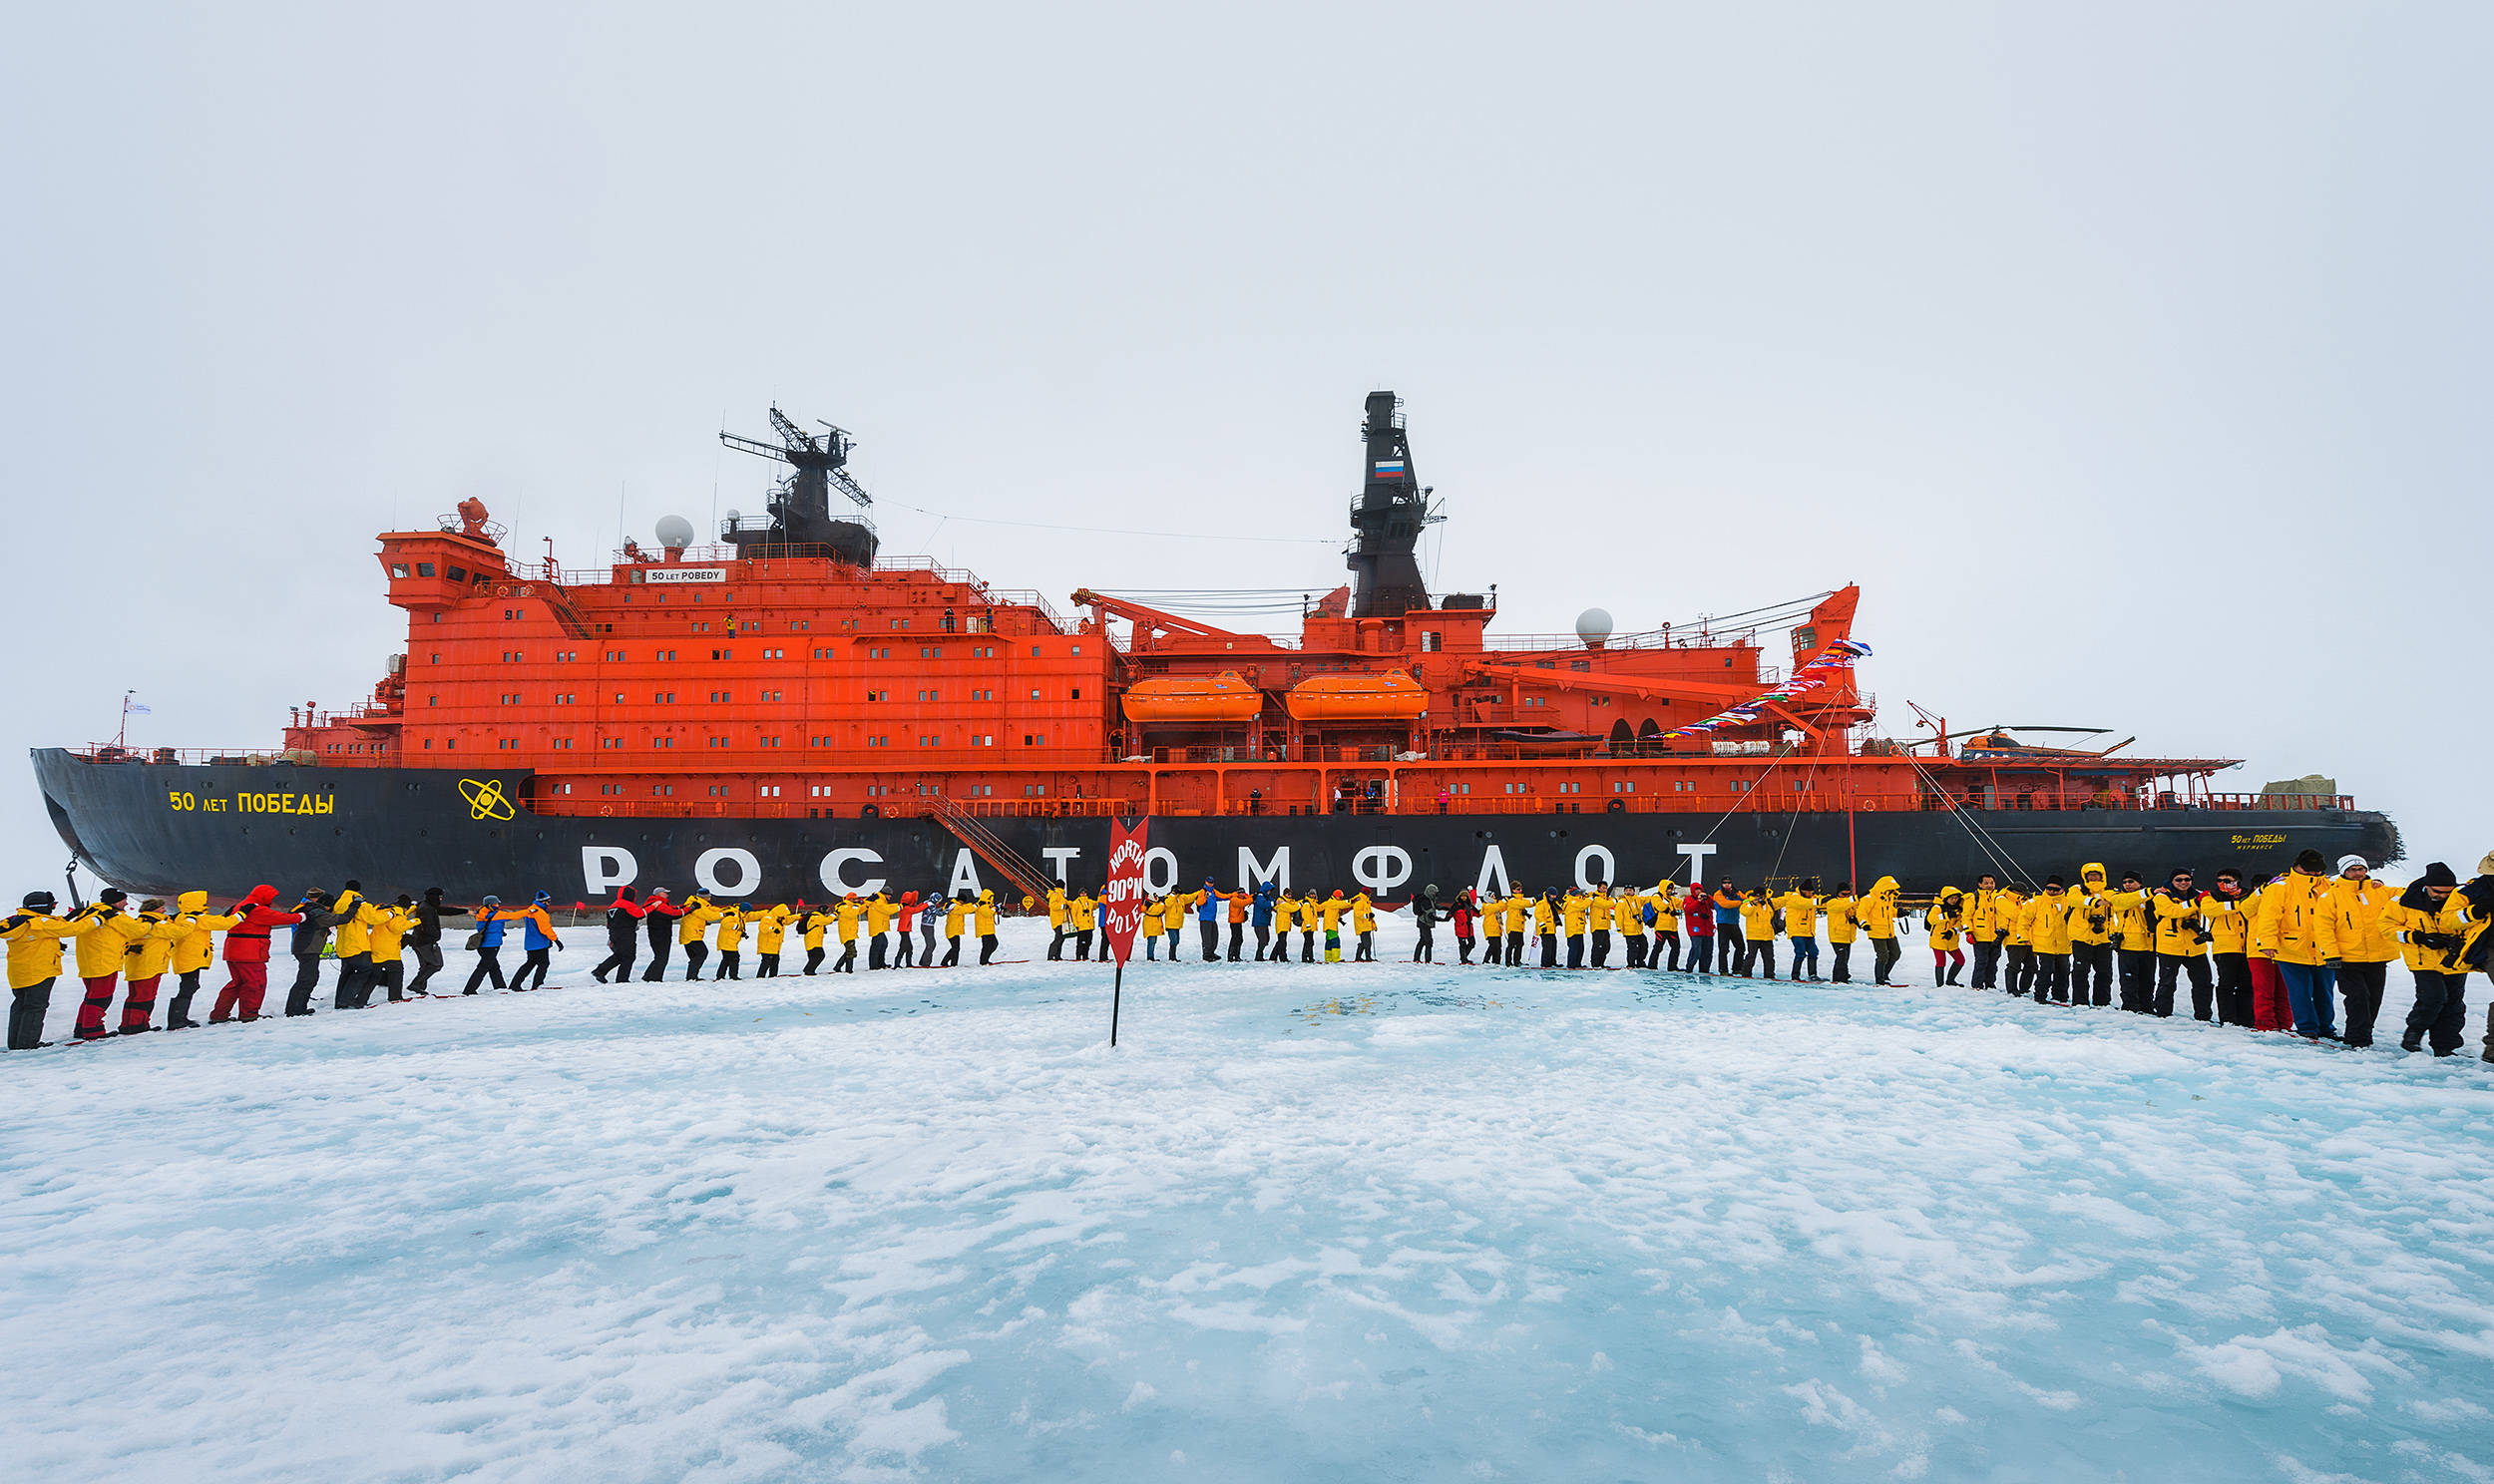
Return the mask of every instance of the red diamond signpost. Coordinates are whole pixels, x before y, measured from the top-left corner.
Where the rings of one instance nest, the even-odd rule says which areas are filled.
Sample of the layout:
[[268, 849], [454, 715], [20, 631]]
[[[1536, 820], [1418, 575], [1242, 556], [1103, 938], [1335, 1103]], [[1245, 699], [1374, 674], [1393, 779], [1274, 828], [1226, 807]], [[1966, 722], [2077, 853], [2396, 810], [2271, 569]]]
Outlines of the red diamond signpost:
[[1148, 817], [1113, 821], [1110, 853], [1102, 902], [1106, 941], [1115, 963], [1112, 993], [1111, 1046], [1116, 1045], [1121, 995], [1122, 968], [1127, 960], [1148, 899], [1144, 870], [1147, 847]]

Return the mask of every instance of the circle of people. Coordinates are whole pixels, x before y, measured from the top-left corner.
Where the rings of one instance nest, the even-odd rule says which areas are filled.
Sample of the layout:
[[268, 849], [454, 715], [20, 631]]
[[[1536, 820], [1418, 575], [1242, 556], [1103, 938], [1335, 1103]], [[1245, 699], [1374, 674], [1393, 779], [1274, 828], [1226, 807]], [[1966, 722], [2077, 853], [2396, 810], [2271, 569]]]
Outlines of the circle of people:
[[[2134, 872], [2112, 879], [2098, 862], [2024, 891], [1984, 874], [1970, 892], [1947, 886], [1920, 907], [1936, 984], [2000, 990], [2039, 1005], [2112, 1006], [2167, 1017], [2187, 981], [2195, 1018], [2370, 1046], [2390, 963], [2404, 960], [2416, 983], [2402, 1048], [2451, 1055], [2465, 1038], [2465, 975], [2494, 968], [2494, 852], [2465, 887], [2438, 861], [2403, 891], [2373, 881], [2362, 857], [2344, 856], [2333, 874], [2308, 850], [2289, 872], [2252, 882], [2228, 869], [2204, 892], [2185, 868], [2151, 892]], [[284, 928], [297, 970], [282, 1013], [307, 1016], [328, 955], [339, 963], [333, 1009], [432, 995], [444, 930], [462, 925], [477, 959], [461, 993], [541, 988], [561, 939], [546, 893], [518, 908], [487, 895], [474, 909], [446, 904], [442, 889], [375, 903], [351, 880], [337, 895], [314, 889], [285, 911], [265, 884], [222, 913], [200, 891], [137, 905], [116, 888], [62, 916], [50, 891], [33, 891], [1, 926], [12, 993], [8, 1048], [35, 1049], [69, 952], [85, 990], [73, 1032], [81, 1042], [150, 1031], [163, 977], [178, 981], [164, 1029], [186, 1029], [221, 932], [226, 976], [207, 1023], [260, 1019], [274, 934]], [[1624, 967], [1775, 980], [1781, 940], [1791, 981], [1850, 983], [1856, 943], [1870, 944], [1870, 983], [1890, 988], [1911, 915], [1892, 876], [1860, 893], [1806, 879], [1787, 890], [1659, 883], [1649, 891], [1599, 883], [1578, 891], [1440, 894], [1433, 884], [1413, 897], [1414, 962], [1436, 962], [1436, 928], [1450, 927], [1462, 965], [1521, 967], [1534, 937], [1540, 968], [1605, 969], [1616, 946]], [[641, 981], [659, 981], [679, 948], [686, 978], [742, 979], [743, 942], [752, 936], [758, 977], [776, 976], [791, 936], [813, 975], [837, 943], [832, 972], [855, 972], [863, 944], [869, 969], [938, 966], [960, 963], [966, 937], [978, 938], [980, 965], [995, 962], [1000, 907], [993, 892], [848, 894], [835, 904], [753, 906], [623, 888], [605, 914], [609, 952], [592, 974], [599, 983], [631, 979], [644, 936], [650, 953]], [[1148, 897], [1137, 929], [1145, 960], [1179, 961], [1187, 922], [1196, 924], [1203, 961], [1239, 960], [1252, 930], [1255, 962], [1289, 963], [1294, 929], [1302, 963], [1342, 959], [1345, 930], [1356, 939], [1353, 962], [1373, 962], [1380, 909], [1366, 893], [1292, 894], [1273, 881], [1225, 893], [1207, 879], [1199, 890]], [[1098, 897], [1057, 887], [1045, 893], [1050, 959], [1090, 960], [1105, 912]], [[1829, 978], [1820, 975], [1820, 924], [1832, 950]], [[106, 1028], [119, 984], [127, 980], [119, 1026]], [[506, 981], [501, 954], [515, 945], [524, 956]], [[2484, 1059], [2494, 1062], [2494, 1006], [2489, 1010]]]

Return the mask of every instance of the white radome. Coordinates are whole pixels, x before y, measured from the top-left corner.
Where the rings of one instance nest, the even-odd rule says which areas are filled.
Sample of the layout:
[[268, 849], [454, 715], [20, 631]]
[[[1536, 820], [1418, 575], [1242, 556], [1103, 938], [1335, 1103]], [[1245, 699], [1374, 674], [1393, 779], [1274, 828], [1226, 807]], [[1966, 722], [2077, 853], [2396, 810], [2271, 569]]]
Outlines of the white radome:
[[1589, 645], [1597, 644], [1607, 639], [1613, 631], [1613, 617], [1606, 609], [1596, 607], [1584, 610], [1576, 619], [1575, 630], [1580, 640]]
[[655, 535], [661, 547], [668, 550], [682, 550], [691, 544], [694, 534], [693, 526], [687, 520], [679, 516], [667, 516], [658, 520], [655, 525]]

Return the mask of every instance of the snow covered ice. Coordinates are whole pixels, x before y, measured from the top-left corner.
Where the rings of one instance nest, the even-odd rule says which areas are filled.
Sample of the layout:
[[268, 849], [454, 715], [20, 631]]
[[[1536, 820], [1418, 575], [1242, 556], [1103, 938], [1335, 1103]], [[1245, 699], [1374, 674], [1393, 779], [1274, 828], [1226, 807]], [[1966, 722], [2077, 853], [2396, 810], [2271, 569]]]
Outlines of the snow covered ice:
[[[1375, 965], [1132, 965], [1118, 1050], [1107, 1049], [1107, 973], [1071, 962], [725, 983], [593, 986], [596, 928], [579, 928], [548, 992], [435, 1001], [7, 1056], [0, 1320], [13, 1386], [0, 1446], [15, 1479], [2483, 1479], [2494, 1473], [2494, 1078], [2471, 1056], [2440, 1061], [1970, 992], [1410, 965], [1392, 928]], [[1013, 924], [1004, 955], [1038, 959], [1038, 928]]]

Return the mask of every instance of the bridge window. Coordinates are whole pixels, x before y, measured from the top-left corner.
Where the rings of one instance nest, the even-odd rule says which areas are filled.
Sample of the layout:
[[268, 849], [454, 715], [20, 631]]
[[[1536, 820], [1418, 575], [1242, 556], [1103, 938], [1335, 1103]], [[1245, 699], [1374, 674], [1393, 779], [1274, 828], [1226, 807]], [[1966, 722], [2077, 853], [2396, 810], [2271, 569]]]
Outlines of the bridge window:
[[416, 571], [418, 576], [427, 578], [435, 576], [436, 572], [434, 563], [421, 561], [416, 564]]

